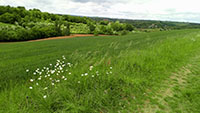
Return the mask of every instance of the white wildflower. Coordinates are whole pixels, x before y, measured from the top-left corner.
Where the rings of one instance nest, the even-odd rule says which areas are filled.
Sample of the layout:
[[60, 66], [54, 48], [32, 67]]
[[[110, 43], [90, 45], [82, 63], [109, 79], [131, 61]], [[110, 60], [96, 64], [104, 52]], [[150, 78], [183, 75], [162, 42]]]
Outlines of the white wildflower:
[[67, 79], [68, 78], [63, 79], [66, 81]]
[[30, 78], [30, 82], [33, 82], [35, 80], [31, 79]]
[[55, 73], [55, 70], [51, 70], [51, 74]]
[[44, 100], [47, 96], [45, 95], [43, 96]]
[[71, 75], [71, 72], [69, 72], [69, 75]]
[[93, 66], [90, 66], [90, 72], [93, 68]]
[[33, 87], [29, 87], [29, 89], [33, 89]]
[[26, 72], [29, 72], [29, 69], [27, 69]]
[[80, 84], [80, 81], [77, 82]]
[[39, 85], [37, 82], [36, 85]]

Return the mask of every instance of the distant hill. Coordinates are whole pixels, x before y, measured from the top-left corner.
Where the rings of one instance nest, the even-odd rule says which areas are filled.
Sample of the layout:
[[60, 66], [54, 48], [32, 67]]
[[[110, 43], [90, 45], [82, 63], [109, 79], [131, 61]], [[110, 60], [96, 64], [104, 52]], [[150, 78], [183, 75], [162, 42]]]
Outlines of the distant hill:
[[106, 20], [109, 21], [119, 21], [123, 23], [128, 23], [134, 25], [136, 28], [141, 29], [155, 28], [172, 29], [187, 29], [196, 28], [200, 28], [200, 24], [198, 23], [181, 22], [168, 21], [164, 21], [150, 20], [139, 20], [123, 19], [112, 18], [96, 17], [89, 17], [92, 19], [98, 21]]

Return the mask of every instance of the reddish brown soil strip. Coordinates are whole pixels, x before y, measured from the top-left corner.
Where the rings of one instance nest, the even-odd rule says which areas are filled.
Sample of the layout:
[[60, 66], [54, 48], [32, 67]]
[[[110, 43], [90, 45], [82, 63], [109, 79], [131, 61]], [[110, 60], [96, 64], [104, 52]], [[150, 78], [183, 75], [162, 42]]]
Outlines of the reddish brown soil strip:
[[61, 39], [69, 38], [80, 37], [84, 37], [95, 36], [91, 34], [73, 34], [69, 36], [65, 36], [53, 37], [47, 38], [34, 40], [29, 40], [28, 42], [40, 41], [47, 40]]
[[[32, 40], [26, 41], [20, 41], [23, 42], [30, 42], [41, 41], [48, 40], [61, 39], [69, 38], [80, 37], [86, 37], [95, 36], [92, 34], [73, 34], [69, 36], [65, 36], [53, 37], [41, 39]], [[0, 44], [3, 43], [14, 43], [12, 42], [0, 42]], [[101, 36], [110, 36], [108, 35], [98, 35]]]

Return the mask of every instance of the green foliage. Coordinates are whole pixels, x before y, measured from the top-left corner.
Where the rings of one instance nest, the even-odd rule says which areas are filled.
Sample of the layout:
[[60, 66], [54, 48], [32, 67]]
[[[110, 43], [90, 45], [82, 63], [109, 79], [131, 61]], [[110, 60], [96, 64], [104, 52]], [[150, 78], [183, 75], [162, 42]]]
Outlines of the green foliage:
[[[111, 22], [107, 20], [99, 21], [95, 21], [89, 18], [76, 16], [64, 15], [50, 14], [46, 12], [42, 12], [38, 9], [33, 9], [27, 10], [23, 7], [0, 6], [1, 11], [0, 12], [0, 22], [14, 24], [22, 27], [24, 27], [16, 31], [8, 31], [8, 29], [1, 32], [2, 35], [1, 37], [1, 41], [18, 41], [34, 39], [43, 38], [54, 36], [61, 36], [65, 35], [67, 36], [71, 34], [69, 33], [86, 34], [93, 33], [97, 35], [98, 34], [106, 34], [110, 35], [115, 34], [120, 34], [123, 30], [132, 31], [133, 27], [132, 25], [124, 24], [117, 21], [116, 22], [111, 24]], [[3, 33], [7, 31], [9, 33], [2, 34]], [[13, 35], [11, 36], [7, 36], [8, 34]], [[54, 25], [54, 28], [51, 26]], [[20, 37], [15, 37], [15, 36], [19, 36]], [[65, 23], [68, 22], [67, 24]], [[49, 28], [47, 27], [50, 26]]]
[[[55, 25], [50, 23], [30, 23], [25, 26], [28, 28], [19, 27], [21, 26], [5, 25], [1, 25], [0, 30], [1, 28], [0, 37], [0, 41], [18, 41], [31, 40], [44, 38], [51, 37], [59, 36], [64, 35], [70, 35], [69, 26], [69, 24], [65, 23], [64, 25], [62, 24], [61, 23], [61, 27], [62, 25], [64, 26], [63, 30], [60, 26], [60, 31], [57, 26], [56, 28]], [[58, 30], [60, 33], [59, 35]], [[56, 31], [57, 29], [58, 31]]]
[[108, 25], [109, 23], [109, 21], [107, 20], [103, 20], [99, 22], [101, 25]]
[[122, 31], [123, 29], [123, 24], [122, 24], [118, 21], [114, 22], [116, 23], [111, 23], [111, 28], [112, 26], [113, 30], [119, 32], [117, 31]]
[[0, 22], [9, 23], [14, 24], [15, 22], [15, 16], [13, 14], [7, 13], [3, 13], [5, 14], [0, 15]]
[[128, 31], [124, 30], [120, 32], [119, 33], [120, 36], [125, 35], [129, 34], [128, 33]]
[[124, 29], [128, 31], [133, 31], [135, 29], [133, 25], [129, 24], [125, 24], [125, 28]]
[[99, 32], [98, 31], [94, 31], [94, 36], [98, 36], [99, 34]]
[[90, 33], [93, 33], [94, 32], [96, 27], [95, 26], [94, 24], [90, 23], [88, 24], [90, 31]]
[[87, 24], [79, 23], [70, 23], [70, 32], [76, 34], [74, 33], [81, 34], [87, 34], [91, 33], [90, 30], [89, 26]]
[[55, 28], [56, 34], [57, 36], [61, 36], [62, 34], [61, 26], [63, 25], [63, 22], [61, 18], [55, 21]]
[[67, 36], [71, 35], [70, 34], [70, 24], [67, 22], [65, 22], [64, 25], [64, 27], [62, 31], [63, 32], [62, 35]]

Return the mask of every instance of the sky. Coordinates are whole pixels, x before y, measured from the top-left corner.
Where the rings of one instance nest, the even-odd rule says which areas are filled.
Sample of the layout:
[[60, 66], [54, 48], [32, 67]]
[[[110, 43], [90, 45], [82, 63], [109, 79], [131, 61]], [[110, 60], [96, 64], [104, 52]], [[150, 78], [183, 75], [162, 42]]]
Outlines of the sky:
[[0, 5], [20, 6], [24, 6], [27, 9], [37, 8], [44, 12], [47, 12], [59, 14], [68, 14], [73, 15], [88, 16], [103, 17], [116, 18], [127, 19], [148, 20], [157, 20], [170, 21], [191, 22], [200, 23], [200, 5], [199, 7], [200, 1], [198, 0], [0, 0]]

